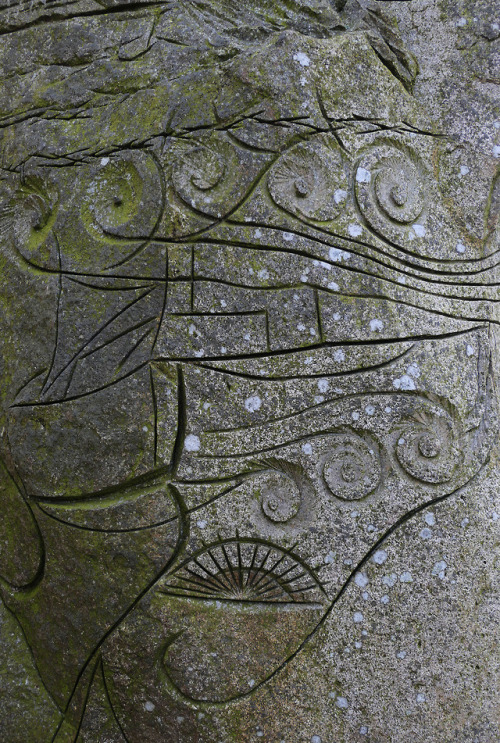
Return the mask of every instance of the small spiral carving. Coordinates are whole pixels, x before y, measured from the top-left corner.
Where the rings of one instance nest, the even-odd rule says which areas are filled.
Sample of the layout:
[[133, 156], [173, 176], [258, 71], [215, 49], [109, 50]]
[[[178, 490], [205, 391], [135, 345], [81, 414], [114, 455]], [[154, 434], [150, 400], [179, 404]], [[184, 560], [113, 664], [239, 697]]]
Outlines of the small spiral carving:
[[296, 516], [301, 506], [301, 494], [297, 483], [292, 476], [282, 471], [276, 470], [270, 470], [265, 474], [265, 478], [260, 488], [261, 496], [261, 505], [263, 513], [272, 521], [276, 523], [286, 523]]
[[220, 217], [227, 209], [227, 203], [231, 201], [231, 195], [236, 187], [239, 168], [238, 159], [234, 148], [227, 142], [220, 140], [198, 145], [181, 155], [175, 162], [172, 168], [172, 181], [175, 191], [185, 203], [206, 215]]
[[396, 446], [396, 456], [403, 469], [417, 479], [427, 483], [439, 484], [448, 482], [452, 477], [460, 459], [460, 455], [452, 422], [446, 416], [430, 415], [426, 413], [416, 414], [413, 421], [408, 423], [401, 433]]
[[274, 202], [287, 211], [302, 218], [320, 221], [328, 221], [334, 219], [342, 210], [342, 203], [347, 195], [347, 180], [342, 156], [337, 149], [318, 142], [310, 142], [299, 144], [287, 151], [272, 168], [268, 180], [268, 189]]
[[[383, 235], [396, 240], [407, 234], [410, 227], [421, 218], [426, 205], [427, 193], [426, 177], [422, 166], [414, 154], [390, 144], [381, 144], [366, 152], [358, 162], [355, 174], [355, 190], [358, 206], [369, 224]], [[418, 229], [412, 233], [412, 239], [418, 239], [419, 233]]]
[[101, 165], [93, 174], [87, 186], [82, 205], [83, 222], [90, 235], [104, 240], [107, 236], [138, 237], [148, 235], [159, 217], [161, 206], [161, 189], [158, 171], [152, 159], [146, 152], [130, 151], [101, 161]]
[[11, 187], [0, 211], [0, 232], [7, 235], [22, 256], [38, 265], [45, 265], [48, 255], [44, 255], [44, 247], [54, 221], [57, 209], [57, 197], [52, 188], [41, 178], [35, 175], [30, 175], [17, 188]]
[[363, 439], [353, 434], [340, 434], [332, 437], [328, 454], [323, 466], [323, 478], [328, 488], [333, 495], [341, 499], [350, 501], [364, 498], [375, 490], [381, 481], [381, 468], [379, 456], [375, 449]]

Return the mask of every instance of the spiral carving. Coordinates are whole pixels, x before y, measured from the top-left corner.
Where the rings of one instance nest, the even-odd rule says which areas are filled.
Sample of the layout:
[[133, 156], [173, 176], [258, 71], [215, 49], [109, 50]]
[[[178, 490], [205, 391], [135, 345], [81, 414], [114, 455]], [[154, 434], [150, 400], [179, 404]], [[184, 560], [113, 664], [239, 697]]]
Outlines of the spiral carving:
[[268, 188], [273, 201], [288, 212], [302, 218], [320, 221], [328, 221], [334, 219], [342, 210], [342, 203], [347, 195], [347, 178], [342, 157], [338, 149], [316, 142], [310, 142], [299, 144], [287, 151], [272, 168], [268, 178]]
[[89, 234], [101, 240], [113, 235], [134, 238], [148, 236], [159, 218], [161, 209], [161, 186], [159, 173], [154, 161], [146, 152], [131, 151], [101, 160], [101, 165], [93, 173], [88, 183], [82, 205], [82, 214], [83, 222]]
[[237, 186], [239, 170], [238, 158], [234, 148], [228, 142], [221, 140], [216, 140], [196, 146], [183, 154], [174, 162], [172, 169], [172, 182], [176, 192], [184, 202], [201, 213], [214, 217], [221, 217], [227, 210], [227, 203], [231, 201], [231, 195]]
[[[355, 172], [355, 190], [357, 202], [360, 210], [369, 224], [384, 236], [396, 241], [408, 235], [409, 230], [418, 220], [422, 221], [426, 203], [428, 190], [424, 170], [416, 156], [408, 150], [401, 149], [393, 145], [384, 143], [366, 152], [358, 162]], [[425, 234], [425, 228], [420, 230], [418, 226], [411, 232], [411, 238], [417, 240]]]
[[24, 258], [38, 265], [46, 265], [49, 258], [50, 248], [45, 246], [54, 221], [57, 210], [57, 197], [53, 189], [41, 178], [35, 175], [27, 177], [20, 186], [8, 188], [7, 194], [0, 211], [0, 231], [11, 239], [15, 247]]
[[364, 498], [375, 490], [381, 481], [381, 467], [378, 452], [363, 439], [353, 434], [339, 434], [332, 437], [328, 453], [323, 466], [323, 478], [328, 488], [333, 495], [341, 499], [350, 501]]
[[276, 523], [285, 523], [296, 517], [301, 505], [301, 494], [297, 483], [293, 477], [287, 473], [277, 470], [271, 470], [266, 473], [260, 489], [261, 495], [261, 507], [263, 512], [267, 518]]
[[460, 460], [460, 453], [452, 422], [445, 415], [441, 416], [424, 413], [416, 416], [413, 421], [408, 423], [401, 433], [396, 446], [396, 455], [399, 462], [405, 471], [417, 479], [427, 483], [439, 484], [447, 482], [451, 479]]

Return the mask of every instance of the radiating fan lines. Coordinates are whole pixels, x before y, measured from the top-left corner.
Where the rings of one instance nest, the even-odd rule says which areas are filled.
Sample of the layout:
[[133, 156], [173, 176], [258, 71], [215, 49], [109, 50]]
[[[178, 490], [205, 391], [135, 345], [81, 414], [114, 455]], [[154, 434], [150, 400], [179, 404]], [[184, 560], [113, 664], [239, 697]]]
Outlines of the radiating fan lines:
[[161, 592], [170, 596], [187, 597], [211, 600], [250, 602], [264, 602], [315, 603], [322, 602], [324, 595], [322, 585], [309, 569], [288, 552], [263, 542], [235, 540], [225, 541], [205, 548], [180, 566], [162, 587]]

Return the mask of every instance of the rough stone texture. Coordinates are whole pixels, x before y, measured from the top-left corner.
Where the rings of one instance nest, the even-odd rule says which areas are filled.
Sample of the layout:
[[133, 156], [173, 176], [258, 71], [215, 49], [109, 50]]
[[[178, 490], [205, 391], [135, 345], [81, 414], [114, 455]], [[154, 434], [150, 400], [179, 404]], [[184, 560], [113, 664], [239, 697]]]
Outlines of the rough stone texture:
[[0, 147], [0, 499], [0, 741], [15, 743], [493, 743], [500, 741], [498, 624], [500, 477], [498, 435], [499, 215], [498, 25], [493, 0], [415, 0], [369, 4], [352, 0], [193, 0], [165, 1], [0, 2], [1, 112]]

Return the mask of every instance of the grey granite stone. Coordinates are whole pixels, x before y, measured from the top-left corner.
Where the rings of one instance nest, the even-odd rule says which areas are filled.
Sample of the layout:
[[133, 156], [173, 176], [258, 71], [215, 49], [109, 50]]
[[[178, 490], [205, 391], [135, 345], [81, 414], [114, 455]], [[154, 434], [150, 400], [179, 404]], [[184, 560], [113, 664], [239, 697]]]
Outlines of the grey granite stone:
[[493, 0], [330, 0], [41, 1], [0, 3], [0, 506], [0, 740], [9, 743], [498, 743], [499, 738], [499, 578], [499, 212], [498, 23]]

